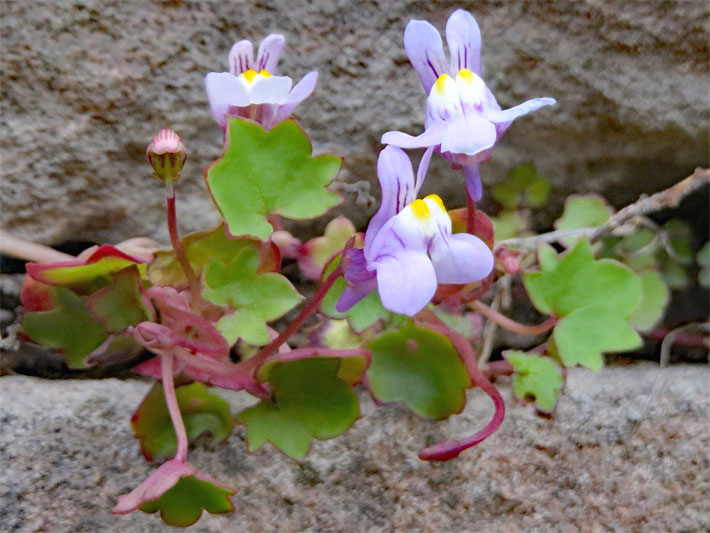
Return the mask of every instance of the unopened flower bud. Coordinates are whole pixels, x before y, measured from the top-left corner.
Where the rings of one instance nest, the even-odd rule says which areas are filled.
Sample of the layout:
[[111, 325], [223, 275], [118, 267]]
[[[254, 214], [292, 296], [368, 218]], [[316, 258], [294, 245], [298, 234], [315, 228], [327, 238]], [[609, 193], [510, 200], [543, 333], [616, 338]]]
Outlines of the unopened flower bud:
[[186, 149], [178, 135], [172, 130], [168, 128], [164, 128], [158, 132], [150, 144], [147, 149], [147, 155], [156, 177], [164, 181], [172, 181], [178, 178], [186, 160], [187, 156]]

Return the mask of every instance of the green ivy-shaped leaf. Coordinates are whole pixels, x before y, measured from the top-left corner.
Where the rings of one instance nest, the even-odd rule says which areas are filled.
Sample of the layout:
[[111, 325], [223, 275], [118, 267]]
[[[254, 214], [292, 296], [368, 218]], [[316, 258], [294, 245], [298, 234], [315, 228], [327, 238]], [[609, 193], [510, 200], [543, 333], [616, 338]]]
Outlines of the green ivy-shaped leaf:
[[594, 260], [590, 244], [587, 238], [583, 238], [557, 262], [548, 258], [541, 262], [543, 267], [541, 272], [529, 272], [524, 275], [524, 283], [533, 304], [541, 313], [554, 314], [561, 319], [554, 328], [553, 337], [562, 360], [566, 366], [582, 365], [592, 369], [599, 369], [603, 364], [602, 353], [629, 350], [640, 347], [641, 339], [627, 321], [638, 305], [641, 297], [641, 281], [635, 273], [623, 265], [613, 260]]
[[416, 326], [410, 320], [397, 331], [386, 332], [375, 338], [368, 346], [372, 353], [372, 361], [367, 373], [370, 390], [375, 397], [384, 402], [403, 401], [416, 413], [422, 416], [435, 419], [444, 419], [463, 410], [465, 403], [465, 389], [470, 387], [470, 376], [450, 340], [440, 333]]
[[313, 438], [326, 439], [335, 437], [343, 433], [356, 421], [360, 414], [357, 394], [348, 384], [337, 376], [341, 362], [334, 358], [317, 357], [272, 365], [267, 378], [272, 390], [272, 399], [266, 400], [239, 413], [237, 420], [247, 425], [248, 450], [253, 452], [268, 441], [285, 454], [297, 459], [304, 458]]
[[631, 316], [630, 321], [633, 327], [640, 331], [649, 331], [662, 317], [669, 299], [669, 292], [668, 288], [659, 274], [654, 270], [646, 270], [638, 273], [641, 281], [641, 299], [638, 306]]
[[109, 332], [119, 332], [124, 330], [128, 327], [150, 318], [150, 313], [144, 302], [139, 289], [140, 279], [140, 274], [137, 268], [133, 266], [117, 272], [109, 285], [100, 289], [90, 296], [87, 302], [87, 307], [94, 316], [103, 322]]
[[260, 259], [258, 251], [251, 248], [245, 248], [236, 255], [228, 265], [218, 261], [212, 261], [205, 267], [205, 280], [207, 287], [201, 292], [205, 299], [218, 305], [231, 307], [235, 311], [222, 317], [217, 323], [217, 328], [232, 345], [239, 337], [252, 344], [261, 345], [268, 343], [269, 337], [266, 325], [268, 321], [276, 319], [300, 303], [302, 298], [286, 278], [276, 273], [258, 273]]
[[[338, 300], [346, 287], [346, 282], [344, 278], [340, 276], [334, 283], [327, 293], [320, 305], [320, 312], [329, 317], [336, 319], [346, 319], [355, 333], [360, 333], [380, 320], [388, 320], [392, 317], [392, 313], [383, 307], [377, 290], [372, 292], [344, 313], [338, 312], [335, 307]], [[326, 270], [325, 275], [327, 275], [335, 269], [339, 263], [340, 259], [336, 258]]]
[[233, 512], [234, 507], [229, 498], [235, 491], [217, 486], [211, 482], [199, 479], [195, 476], [186, 476], [179, 479], [177, 483], [158, 499], [146, 502], [140, 505], [140, 510], [149, 513], [160, 512], [161, 519], [168, 525], [176, 527], [187, 527], [198, 521], [204, 511], [214, 514]]
[[228, 121], [226, 149], [221, 158], [207, 169], [206, 178], [213, 199], [224, 218], [230, 233], [235, 236], [250, 235], [265, 240], [272, 234], [273, 228], [267, 221], [268, 214], [276, 214], [295, 219], [306, 219], [321, 215], [341, 201], [339, 196], [325, 188], [335, 177], [341, 165], [341, 158], [331, 155], [312, 156], [312, 147], [307, 135], [293, 119], [285, 120], [266, 132], [259, 124], [231, 117]]
[[530, 222], [528, 218], [522, 212], [511, 210], [504, 210], [495, 217], [491, 217], [494, 227], [495, 241], [499, 241], [514, 238], [523, 237], [530, 234], [529, 228]]
[[50, 311], [28, 313], [24, 317], [22, 326], [25, 333], [34, 341], [49, 347], [62, 350], [67, 365], [72, 368], [80, 368], [84, 366], [84, 359], [103, 343], [108, 338], [103, 322], [93, 317], [85, 305], [86, 298], [80, 297], [67, 288], [58, 286], [51, 289], [51, 297], [54, 308]]
[[[554, 223], [554, 227], [559, 230], [572, 229], [587, 227], [596, 227], [601, 226], [608, 220], [612, 213], [612, 209], [601, 196], [594, 194], [586, 195], [573, 195], [568, 197], [565, 204], [562, 216]], [[560, 240], [569, 248], [573, 246], [580, 237], [568, 237]]]
[[516, 397], [529, 403], [534, 403], [539, 410], [545, 412], [551, 412], [556, 404], [559, 393], [564, 381], [560, 367], [551, 358], [532, 354], [527, 354], [521, 351], [510, 350], [505, 353], [505, 357], [512, 366], [514, 371], [513, 378], [513, 392]]
[[[233, 429], [233, 422], [228, 403], [220, 397], [212, 393], [201, 383], [196, 382], [189, 385], [180, 386], [176, 388], [177, 401], [185, 423], [188, 439], [192, 441], [203, 434], [208, 433], [217, 441], [225, 441]], [[162, 460], [174, 455], [177, 448], [177, 440], [165, 399], [162, 384], [156, 383], [146, 396], [132, 417], [131, 423], [135, 437], [140, 439], [142, 453], [147, 460]]]
[[516, 167], [509, 172], [508, 177], [505, 181], [494, 185], [493, 190], [493, 197], [504, 207], [510, 209], [518, 208], [523, 201], [531, 207], [542, 207], [547, 201], [550, 186], [549, 181], [545, 176], [540, 175], [534, 165], [530, 164], [523, 164]]

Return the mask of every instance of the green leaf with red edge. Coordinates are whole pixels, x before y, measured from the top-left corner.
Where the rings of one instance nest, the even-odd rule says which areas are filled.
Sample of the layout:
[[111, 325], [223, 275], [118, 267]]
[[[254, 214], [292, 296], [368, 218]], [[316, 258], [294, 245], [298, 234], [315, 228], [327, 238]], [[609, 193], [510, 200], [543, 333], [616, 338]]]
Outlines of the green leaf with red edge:
[[382, 334], [369, 343], [368, 348], [372, 353], [372, 361], [367, 373], [368, 383], [373, 396], [384, 402], [403, 401], [416, 413], [422, 416], [435, 419], [444, 419], [463, 410], [465, 403], [465, 391], [471, 384], [469, 375], [455, 348], [446, 336], [426, 328], [416, 326], [413, 322], [409, 321], [397, 331], [390, 331]]
[[120, 332], [130, 326], [151, 318], [151, 313], [144, 301], [140, 289], [140, 274], [136, 266], [123, 269], [115, 274], [110, 284], [100, 289], [91, 295], [85, 304], [93, 316], [104, 324], [108, 332]]
[[336, 176], [342, 163], [341, 158], [333, 155], [312, 156], [312, 147], [307, 135], [293, 119], [285, 120], [267, 131], [254, 122], [229, 117], [225, 150], [221, 158], [207, 169], [205, 178], [213, 199], [224, 218], [230, 234], [237, 236], [248, 235], [267, 240], [274, 229], [267, 220], [268, 214], [277, 214], [294, 219], [308, 219], [324, 214], [327, 210], [341, 202], [341, 197], [325, 188]]
[[[346, 319], [356, 334], [360, 333], [380, 320], [388, 320], [394, 315], [385, 308], [382, 304], [377, 290], [373, 291], [347, 311], [343, 313], [337, 311], [335, 307], [338, 300], [346, 287], [346, 282], [344, 278], [340, 276], [333, 284], [322, 301], [319, 309], [321, 313], [331, 318], [338, 319]], [[341, 257], [337, 257], [326, 269], [325, 276], [329, 275], [338, 265]]]
[[83, 361], [89, 355], [107, 339], [107, 335], [103, 322], [93, 317], [85, 305], [86, 299], [74, 294], [69, 288], [56, 286], [51, 289], [53, 309], [49, 311], [33, 312], [24, 315], [22, 326], [24, 333], [34, 341], [43, 345], [63, 351], [64, 358], [68, 366], [74, 368], [80, 368], [84, 366]]
[[561, 370], [558, 364], [550, 358], [515, 350], [504, 352], [504, 356], [513, 367], [513, 392], [516, 397], [528, 403], [534, 403], [539, 410], [545, 412], [551, 412], [556, 404], [558, 396], [564, 382]]
[[566, 366], [580, 364], [592, 369], [599, 369], [603, 364], [602, 353], [635, 349], [641, 345], [641, 339], [628, 322], [641, 298], [641, 282], [638, 275], [625, 266], [613, 260], [594, 260], [590, 244], [586, 237], [582, 239], [558, 261], [550, 258], [550, 248], [543, 248], [545, 256], [541, 263], [543, 267], [542, 272], [529, 272], [524, 275], [524, 284], [532, 302], [538, 310], [561, 318], [554, 328], [553, 337], [561, 358]]
[[303, 458], [310, 447], [313, 438], [326, 439], [336, 437], [350, 428], [360, 415], [358, 396], [350, 385], [337, 376], [342, 362], [336, 358], [316, 357], [294, 361], [275, 364], [269, 369], [268, 380], [272, 393], [272, 399], [262, 401], [238, 414], [237, 420], [247, 425], [248, 450], [253, 452], [268, 441], [288, 456], [298, 459]]
[[[240, 252], [247, 247], [260, 251], [260, 257], [259, 272], [277, 271], [280, 266], [280, 255], [277, 247], [270, 243], [263, 243], [256, 239], [243, 237], [239, 238], [229, 238], [223, 224], [214, 228], [209, 230], [190, 233], [181, 239], [186, 257], [196, 275], [199, 278], [207, 264], [214, 259], [228, 264]], [[178, 288], [187, 288], [187, 280], [172, 248], [156, 252], [154, 258], [147, 270], [149, 278], [153, 284], [160, 286], [170, 286]]]
[[336, 253], [343, 249], [349, 238], [356, 234], [356, 230], [352, 222], [347, 217], [339, 216], [329, 222], [326, 227], [323, 236], [314, 238], [308, 241], [301, 246], [298, 253], [298, 262], [302, 272], [308, 279], [315, 280], [320, 279], [322, 271], [328, 260]]
[[205, 269], [205, 278], [206, 288], [202, 291], [203, 298], [215, 304], [229, 307], [235, 311], [224, 316], [217, 322], [217, 328], [232, 345], [239, 337], [250, 344], [260, 345], [268, 343], [269, 337], [266, 325], [268, 321], [276, 319], [293, 308], [301, 302], [302, 297], [285, 277], [276, 273], [258, 273], [259, 255], [257, 251], [251, 248], [245, 248], [236, 255], [228, 265], [219, 261], [211, 261]]
[[[176, 388], [176, 395], [189, 440], [193, 441], [207, 432], [215, 441], [225, 441], [233, 429], [233, 422], [228, 403], [220, 397], [211, 393], [202, 383], [197, 382]], [[140, 440], [142, 454], [149, 461], [166, 459], [174, 455], [177, 449], [177, 440], [165, 399], [162, 384], [157, 382], [143, 400], [131, 419], [134, 436]]]
[[103, 245], [90, 254], [88, 258], [52, 263], [28, 263], [26, 267], [28, 274], [38, 281], [52, 285], [78, 285], [85, 284], [101, 277], [105, 277], [113, 273], [133, 265], [143, 264], [141, 260], [132, 257], [111, 245]]
[[146, 502], [140, 505], [140, 510], [147, 513], [160, 512], [161, 519], [168, 525], [176, 527], [187, 527], [197, 522], [204, 511], [214, 514], [220, 514], [234, 511], [234, 507], [229, 498], [236, 492], [230, 489], [224, 488], [194, 476], [186, 476], [180, 478], [174, 486], [161, 495], [158, 499]]
[[23, 285], [20, 296], [24, 314], [25, 313], [36, 311], [48, 311], [53, 308], [53, 304], [51, 300], [51, 292], [52, 286], [34, 280], [30, 275], [25, 276]]

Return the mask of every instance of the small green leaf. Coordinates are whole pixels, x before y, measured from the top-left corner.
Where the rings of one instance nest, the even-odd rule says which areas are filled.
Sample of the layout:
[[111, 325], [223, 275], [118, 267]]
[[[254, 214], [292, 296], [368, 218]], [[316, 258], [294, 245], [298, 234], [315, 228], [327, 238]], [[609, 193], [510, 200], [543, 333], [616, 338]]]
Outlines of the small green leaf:
[[654, 270], [647, 270], [638, 273], [641, 280], [641, 299], [638, 306], [634, 311], [630, 319], [631, 325], [639, 331], [649, 331], [662, 317], [669, 299], [669, 291], [658, 272]]
[[[181, 386], [176, 388], [177, 401], [185, 424], [189, 441], [193, 441], [201, 435], [208, 433], [217, 441], [225, 441], [233, 429], [233, 422], [228, 403], [220, 397], [209, 392], [203, 384], [196, 382], [189, 385]], [[165, 399], [162, 385], [156, 382], [133, 415], [131, 422], [135, 437], [140, 439], [142, 453], [148, 461], [166, 459], [175, 454], [177, 447], [177, 440]]]
[[660, 265], [661, 275], [663, 280], [670, 289], [682, 290], [688, 287], [689, 283], [689, 277], [683, 265], [666, 255], [665, 254]]
[[696, 255], [696, 262], [701, 268], [698, 274], [698, 281], [701, 286], [705, 288], [710, 288], [710, 240], [703, 245]]
[[274, 228], [267, 221], [268, 214], [279, 214], [288, 218], [305, 219], [321, 215], [341, 201], [340, 196], [324, 188], [335, 178], [341, 165], [341, 158], [331, 155], [312, 156], [312, 147], [306, 134], [293, 119], [286, 120], [266, 131], [259, 125], [250, 121], [229, 118], [225, 152], [219, 160], [208, 168], [206, 178], [212, 197], [224, 218], [230, 233], [235, 236], [248, 235], [267, 240]]
[[87, 302], [87, 308], [97, 319], [101, 320], [109, 332], [119, 332], [124, 330], [128, 327], [150, 318], [150, 312], [144, 302], [139, 289], [140, 277], [138, 269], [134, 266], [121, 270], [115, 274], [110, 284], [92, 294]]
[[58, 286], [51, 289], [51, 297], [54, 307], [51, 311], [29, 313], [24, 316], [23, 323], [23, 330], [34, 341], [49, 347], [63, 350], [64, 357], [69, 367], [74, 368], [80, 368], [84, 366], [84, 359], [108, 338], [103, 323], [92, 316], [85, 304], [86, 298], [82, 298], [73, 293], [70, 289]]
[[239, 413], [237, 420], [247, 425], [248, 450], [253, 452], [268, 441], [286, 454], [297, 459], [305, 457], [313, 438], [326, 439], [340, 435], [356, 421], [360, 414], [357, 394], [348, 384], [337, 376], [341, 362], [335, 358], [317, 357], [272, 365], [267, 378], [272, 390], [272, 399], [266, 400]]
[[673, 252], [673, 258], [682, 264], [687, 265], [693, 263], [693, 253], [691, 241], [693, 230], [689, 223], [683, 220], [677, 219], [672, 219], [664, 224], [663, 229], [668, 235]]
[[[594, 194], [586, 195], [573, 195], [567, 198], [562, 216], [555, 222], [554, 226], [557, 230], [572, 229], [587, 227], [596, 227], [601, 226], [608, 220], [612, 213], [612, 209], [601, 196]], [[568, 237], [561, 240], [566, 247], [572, 247], [580, 237]]]
[[235, 491], [219, 487], [208, 481], [201, 480], [194, 476], [186, 476], [179, 479], [175, 485], [164, 493], [158, 499], [146, 502], [140, 505], [140, 510], [149, 513], [160, 512], [161, 519], [168, 525], [176, 527], [187, 527], [198, 521], [204, 509], [213, 514], [232, 512], [234, 508], [229, 498]]
[[572, 366], [578, 363], [593, 369], [601, 368], [603, 361], [601, 353], [633, 349], [641, 345], [641, 340], [627, 322], [641, 299], [641, 282], [639, 276], [620, 263], [607, 259], [595, 261], [588, 240], [584, 237], [556, 263], [548, 257], [543, 262], [546, 267], [542, 272], [529, 272], [524, 275], [524, 284], [532, 302], [538, 310], [561, 318], [552, 333], [561, 357], [566, 366]]
[[322, 337], [322, 344], [328, 347], [336, 349], [340, 349], [359, 348], [362, 344], [361, 338], [351, 328], [347, 320], [328, 319], [323, 326]]
[[491, 217], [494, 227], [494, 231], [495, 241], [498, 241], [526, 236], [529, 232], [529, 221], [521, 212], [509, 210], [504, 210], [496, 217]]
[[[339, 312], [334, 308], [346, 286], [345, 278], [339, 277], [329, 290], [321, 303], [320, 312], [331, 318], [338, 319], [346, 319], [356, 334], [360, 333], [380, 320], [387, 320], [392, 317], [392, 313], [383, 307], [377, 290], [373, 291], [343, 314]], [[333, 271], [339, 263], [340, 259], [336, 258], [331, 264], [326, 271], [326, 275]]]
[[513, 367], [514, 371], [513, 378], [513, 392], [515, 396], [529, 403], [534, 402], [539, 410], [545, 412], [551, 412], [555, 406], [559, 393], [564, 381], [560, 367], [551, 358], [517, 351], [506, 351], [505, 357]]
[[252, 344], [262, 345], [270, 341], [266, 325], [268, 321], [276, 319], [300, 303], [302, 298], [285, 277], [276, 273], [258, 273], [259, 261], [259, 252], [251, 248], [243, 248], [228, 265], [218, 261], [211, 261], [205, 269], [205, 280], [207, 287], [201, 292], [205, 299], [218, 305], [231, 307], [235, 311], [222, 317], [217, 324], [217, 328], [232, 345], [239, 337]]
[[300, 267], [303, 272], [309, 279], [318, 280], [326, 263], [331, 256], [342, 249], [350, 238], [356, 234], [356, 230], [352, 222], [347, 218], [343, 216], [339, 216], [328, 222], [323, 236], [314, 238], [305, 243], [299, 252], [298, 262]]
[[523, 198], [529, 207], [540, 207], [546, 203], [549, 191], [549, 180], [544, 176], [540, 175], [534, 165], [530, 164], [523, 164], [512, 169], [509, 173], [507, 179], [503, 182], [494, 185], [493, 190], [493, 197], [505, 208], [510, 209], [519, 208]]
[[437, 332], [417, 326], [410, 321], [398, 331], [390, 331], [375, 338], [368, 346], [372, 353], [372, 362], [367, 374], [371, 392], [375, 397], [384, 402], [403, 401], [417, 414], [434, 419], [442, 419], [462, 411], [465, 404], [465, 389], [470, 387], [470, 377], [459, 356], [448, 338]]

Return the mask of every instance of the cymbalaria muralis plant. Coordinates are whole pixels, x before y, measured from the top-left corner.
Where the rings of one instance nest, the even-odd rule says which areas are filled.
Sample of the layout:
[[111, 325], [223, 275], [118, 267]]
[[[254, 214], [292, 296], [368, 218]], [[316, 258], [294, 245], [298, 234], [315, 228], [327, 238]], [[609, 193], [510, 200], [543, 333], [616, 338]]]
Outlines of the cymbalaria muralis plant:
[[[217, 227], [179, 237], [174, 196], [188, 151], [176, 133], [163, 128], [147, 148], [148, 159], [166, 191], [170, 249], [146, 250], [131, 243], [93, 247], [69, 262], [31, 263], [22, 296], [25, 312], [23, 335], [62, 353], [68, 367], [79, 368], [133, 358], [145, 349], [153, 355], [132, 368], [157, 380], [130, 420], [145, 459], [163, 464], [128, 494], [118, 495], [114, 513], [158, 512], [169, 525], [189, 526], [204, 512], [232, 512], [236, 490], [188, 463], [189, 443], [206, 432], [219, 441], [230, 435], [235, 421], [245, 425], [250, 452], [268, 443], [295, 459], [305, 457], [313, 439], [330, 439], [347, 431], [361, 416], [355, 386], [365, 386], [378, 402], [402, 401], [420, 416], [440, 421], [464, 410], [467, 389], [478, 387], [494, 401], [495, 415], [471, 435], [435, 444], [418, 452], [422, 461], [450, 460], [493, 434], [504, 420], [504, 399], [486, 376], [512, 374], [514, 396], [545, 414], [553, 411], [567, 368], [579, 365], [596, 370], [603, 365], [603, 353], [633, 349], [641, 344], [637, 329], [649, 328], [662, 314], [665, 288], [654, 262], [627, 265], [619, 241], [607, 242], [604, 258], [586, 237], [560, 241], [557, 248], [542, 243], [533, 254], [499, 242], [504, 231], [511, 238], [525, 231], [514, 211], [493, 221], [475, 207], [483, 192], [478, 168], [514, 119], [556, 101], [541, 97], [503, 111], [482, 79], [480, 29], [471, 14], [458, 9], [445, 26], [450, 58], [447, 62], [438, 31], [425, 21], [410, 21], [404, 35], [405, 49], [427, 92], [424, 132], [416, 138], [399, 132], [385, 133], [377, 167], [382, 202], [363, 236], [342, 216], [330, 221], [323, 236], [302, 243], [283, 229], [279, 218], [304, 219], [319, 217], [342, 201], [329, 187], [339, 170], [341, 158], [327, 154], [314, 155], [307, 134], [291, 116], [296, 106], [313, 92], [318, 74], [313, 71], [296, 84], [275, 72], [285, 39], [278, 34], [264, 38], [255, 57], [250, 41], [237, 41], [228, 56], [229, 72], [206, 74], [205, 85], [212, 114], [224, 132], [223, 154], [204, 171], [206, 187], [223, 219]], [[479, 301], [493, 286], [523, 270], [522, 281], [532, 304], [546, 318], [533, 327], [516, 323]], [[480, 329], [472, 326], [480, 317], [539, 340], [530, 352], [508, 350], [503, 361], [479, 367]], [[492, 194], [505, 208], [544, 205], [548, 182], [529, 165], [516, 169], [508, 182], [497, 185]], [[418, 197], [432, 157], [445, 157], [462, 176], [461, 197], [467, 207], [448, 211], [437, 194]], [[558, 223], [564, 228], [603, 224], [611, 212], [599, 199], [580, 197]], [[320, 282], [317, 291], [307, 302], [280, 270], [283, 257], [297, 260], [305, 278]], [[210, 389], [214, 387], [251, 393], [259, 402], [232, 417], [227, 403]], [[292, 347], [288, 341], [308, 320], [320, 323], [308, 346]], [[269, 324], [301, 306], [299, 312], [278, 332]], [[423, 148], [416, 174], [405, 149]], [[595, 213], [594, 221], [576, 219]]]

